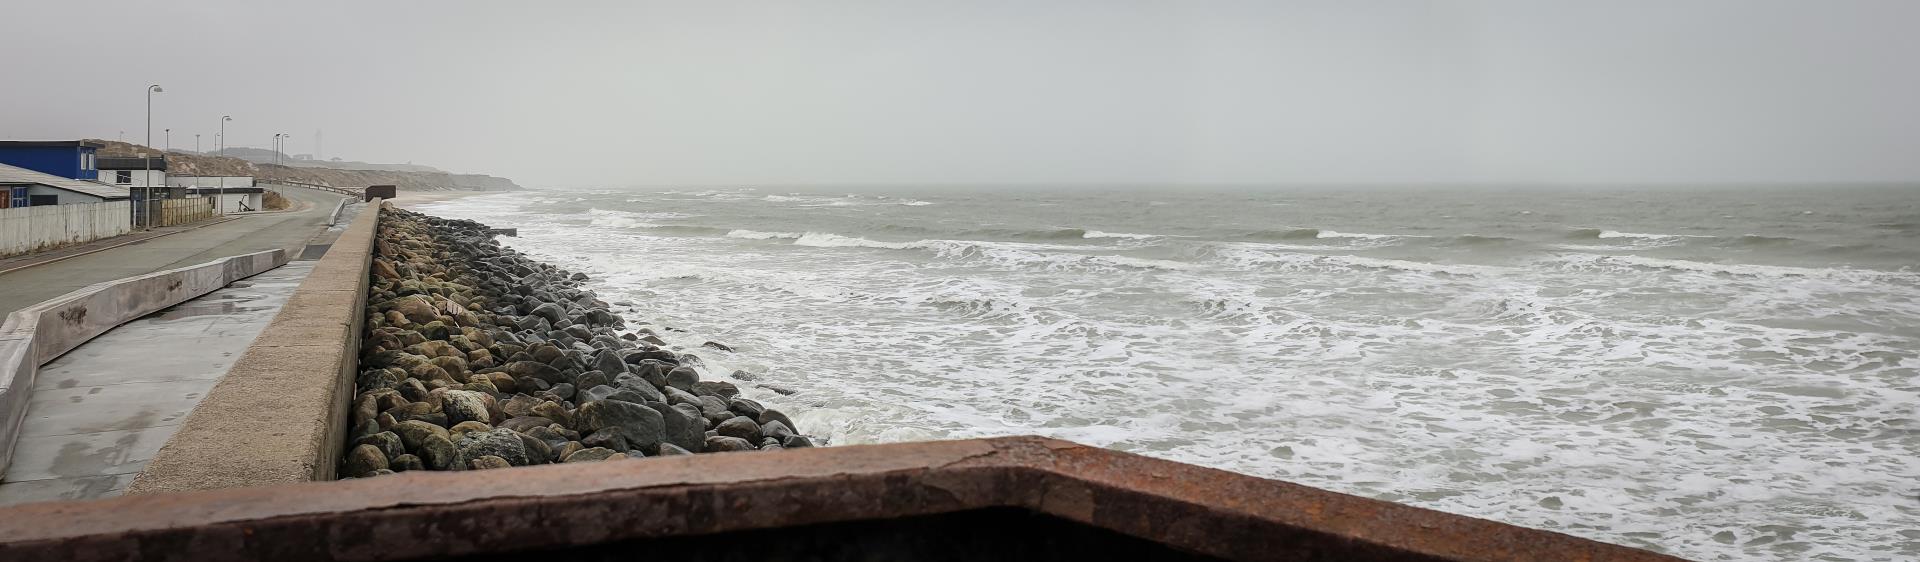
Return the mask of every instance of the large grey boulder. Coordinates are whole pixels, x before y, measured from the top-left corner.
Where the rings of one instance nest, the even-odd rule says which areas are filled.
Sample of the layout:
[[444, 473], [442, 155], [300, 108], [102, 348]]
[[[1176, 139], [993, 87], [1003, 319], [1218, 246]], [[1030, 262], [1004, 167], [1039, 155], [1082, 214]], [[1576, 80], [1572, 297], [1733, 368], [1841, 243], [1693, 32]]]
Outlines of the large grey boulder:
[[650, 403], [646, 405], [663, 417], [663, 441], [692, 452], [698, 452], [704, 449], [705, 442], [704, 427], [698, 410], [689, 411], [689, 406], [672, 406], [662, 403]]
[[441, 398], [442, 409], [447, 415], [449, 421], [456, 424], [465, 421], [477, 421], [483, 423], [492, 423], [487, 408], [488, 397], [480, 392], [461, 390], [449, 390], [444, 393]]
[[757, 442], [762, 438], [760, 426], [752, 420], [742, 416], [728, 419], [720, 423], [714, 428], [720, 435], [739, 438], [751, 442]]
[[471, 431], [461, 435], [454, 445], [461, 458], [470, 459], [478, 459], [485, 456], [492, 456], [504, 459], [512, 466], [524, 466], [530, 464], [530, 460], [525, 450], [524, 445], [518, 433], [508, 429], [494, 429], [490, 431]]
[[591, 433], [609, 427], [618, 427], [632, 447], [644, 450], [654, 449], [663, 437], [664, 423], [662, 415], [650, 407], [618, 400], [599, 400], [581, 405], [575, 413], [575, 429], [584, 433]]

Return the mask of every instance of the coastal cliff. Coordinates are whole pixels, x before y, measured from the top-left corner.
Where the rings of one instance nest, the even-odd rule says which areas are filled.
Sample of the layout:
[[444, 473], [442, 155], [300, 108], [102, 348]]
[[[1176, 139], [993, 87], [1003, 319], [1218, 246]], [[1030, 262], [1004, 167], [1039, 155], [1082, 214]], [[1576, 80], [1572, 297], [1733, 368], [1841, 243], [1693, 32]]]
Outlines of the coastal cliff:
[[[280, 165], [254, 162], [247, 159], [181, 151], [166, 152], [169, 176], [250, 176], [266, 182], [283, 182], [341, 187], [357, 187], [371, 185], [394, 185], [403, 190], [464, 190], [503, 191], [524, 189], [510, 179], [480, 174], [457, 174], [422, 166], [411, 166], [403, 169], [399, 166], [380, 166], [387, 169], [357, 169], [307, 165]], [[159, 154], [159, 150], [131, 143], [90, 139], [103, 145], [97, 155], [104, 157], [132, 157], [142, 153]], [[234, 151], [264, 152], [257, 149], [235, 149]]]

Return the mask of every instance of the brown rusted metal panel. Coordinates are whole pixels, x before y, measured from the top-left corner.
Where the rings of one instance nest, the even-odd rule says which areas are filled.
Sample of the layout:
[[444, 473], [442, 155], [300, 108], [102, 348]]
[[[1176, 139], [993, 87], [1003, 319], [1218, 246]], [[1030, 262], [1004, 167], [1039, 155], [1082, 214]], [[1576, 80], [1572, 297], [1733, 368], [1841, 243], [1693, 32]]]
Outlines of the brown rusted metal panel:
[[1121, 553], [1120, 559], [1355, 560], [1675, 560], [1652, 552], [1043, 438], [1009, 438], [684, 456], [449, 473], [406, 473], [369, 479], [23, 505], [0, 510], [0, 560], [392, 560], [525, 558], [556, 559], [618, 559], [650, 552], [700, 553], [704, 559], [848, 559], [871, 558], [946, 560], [987, 559], [1059, 559], [1061, 553]]
[[376, 198], [393, 199], [398, 191], [396, 185], [371, 185], [366, 188], [364, 192], [364, 201], [371, 201]]

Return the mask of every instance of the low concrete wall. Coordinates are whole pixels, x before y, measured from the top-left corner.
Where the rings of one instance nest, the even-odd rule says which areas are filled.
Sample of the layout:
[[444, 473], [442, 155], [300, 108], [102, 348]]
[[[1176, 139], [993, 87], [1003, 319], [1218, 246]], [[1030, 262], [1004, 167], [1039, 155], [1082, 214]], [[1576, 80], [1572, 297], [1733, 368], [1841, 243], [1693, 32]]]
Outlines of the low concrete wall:
[[10, 465], [13, 447], [18, 438], [39, 366], [120, 324], [210, 292], [234, 282], [285, 264], [289, 258], [281, 249], [214, 260], [204, 264], [95, 284], [9, 314], [0, 326], [0, 474]]
[[346, 413], [353, 391], [372, 249], [381, 204], [376, 200], [370, 212], [360, 212], [268, 326], [127, 488], [127, 495], [254, 486], [333, 479], [344, 442]]

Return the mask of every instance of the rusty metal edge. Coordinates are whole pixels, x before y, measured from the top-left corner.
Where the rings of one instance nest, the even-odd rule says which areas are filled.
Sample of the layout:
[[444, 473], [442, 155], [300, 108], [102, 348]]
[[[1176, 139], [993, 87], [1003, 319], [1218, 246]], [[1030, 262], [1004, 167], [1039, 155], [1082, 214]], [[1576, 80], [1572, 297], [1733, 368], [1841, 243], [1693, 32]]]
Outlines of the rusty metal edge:
[[1238, 560], [1288, 559], [1332, 552], [1365, 552], [1406, 559], [1461, 560], [1678, 560], [1653, 552], [1039, 437], [1009, 438], [824, 448], [768, 453], [730, 453], [452, 473], [409, 473], [378, 478], [22, 505], [0, 510], [0, 559], [119, 560], [398, 560], [558, 548], [639, 539], [929, 515], [994, 507], [1023, 508], [1217, 557]]

